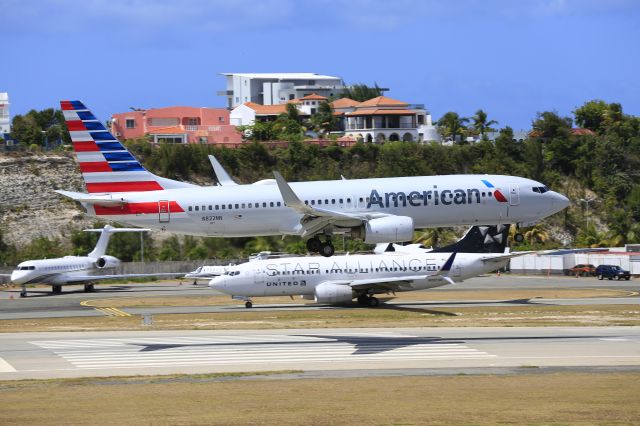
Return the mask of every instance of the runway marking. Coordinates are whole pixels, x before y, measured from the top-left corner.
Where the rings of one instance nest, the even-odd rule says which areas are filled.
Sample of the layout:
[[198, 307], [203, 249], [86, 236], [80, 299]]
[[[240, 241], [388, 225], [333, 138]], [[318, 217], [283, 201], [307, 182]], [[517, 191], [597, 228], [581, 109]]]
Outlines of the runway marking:
[[97, 307], [90, 304], [95, 300], [85, 300], [80, 302], [80, 305], [93, 308], [98, 311], [108, 316], [118, 316], [123, 317], [130, 316], [132, 315], [115, 307]]
[[235, 336], [219, 336], [208, 338], [150, 338], [63, 340], [34, 341], [30, 343], [53, 352], [79, 369], [119, 368], [210, 365], [281, 364], [286, 363], [329, 363], [353, 361], [375, 362], [384, 361], [431, 361], [461, 359], [480, 359], [493, 358], [497, 356], [457, 343], [437, 343], [425, 338], [388, 333], [372, 335], [346, 333], [332, 336], [293, 336], [289, 335]]
[[0, 373], [11, 372], [16, 372], [16, 369], [10, 364], [7, 361], [0, 357]]

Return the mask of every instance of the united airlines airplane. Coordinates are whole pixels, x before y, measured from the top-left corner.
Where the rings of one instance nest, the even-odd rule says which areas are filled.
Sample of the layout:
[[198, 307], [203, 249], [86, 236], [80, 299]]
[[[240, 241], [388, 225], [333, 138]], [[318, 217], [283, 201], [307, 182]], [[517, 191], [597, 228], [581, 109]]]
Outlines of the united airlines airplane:
[[[506, 243], [509, 225], [498, 227], [472, 227], [460, 241], [450, 246], [434, 251], [419, 250], [414, 247], [403, 251], [401, 246], [389, 245], [389, 251], [379, 254], [335, 256], [329, 259], [313, 256], [258, 260], [231, 267], [225, 274], [210, 280], [211, 288], [245, 301], [245, 307], [253, 307], [252, 297], [285, 295], [302, 297], [323, 304], [344, 304], [356, 299], [359, 304], [375, 307], [380, 303], [374, 295], [428, 289], [462, 281], [468, 278], [505, 267], [510, 258], [528, 253], [505, 253]], [[473, 250], [470, 252], [462, 252], [458, 250]]]
[[[61, 105], [88, 193], [61, 191], [56, 192], [80, 202], [89, 214], [104, 219], [183, 234], [216, 237], [242, 237], [276, 235], [297, 235], [306, 240], [308, 250], [328, 257], [334, 254], [332, 236], [338, 234], [351, 236], [368, 243], [411, 241], [415, 228], [469, 225], [489, 225], [512, 224], [528, 226], [567, 207], [570, 203], [567, 198], [536, 181], [519, 177], [498, 175], [456, 175], [317, 181], [289, 183], [278, 173], [274, 172], [275, 178], [238, 186], [224, 171], [220, 186], [205, 187], [159, 177], [147, 171], [80, 101], [62, 101]], [[213, 161], [214, 171], [222, 169], [217, 162]]]

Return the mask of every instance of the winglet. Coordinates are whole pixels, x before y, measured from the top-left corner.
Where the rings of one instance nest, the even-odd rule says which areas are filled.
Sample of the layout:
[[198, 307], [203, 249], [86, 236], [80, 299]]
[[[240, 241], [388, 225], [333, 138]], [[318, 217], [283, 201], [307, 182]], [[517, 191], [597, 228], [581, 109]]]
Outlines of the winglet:
[[210, 161], [217, 179], [220, 186], [233, 186], [238, 185], [230, 176], [218, 161], [213, 155], [207, 155]]
[[445, 275], [450, 271], [457, 253], [458, 252], [453, 252], [442, 267], [435, 275]]
[[292, 208], [297, 211], [304, 212], [308, 210], [306, 205], [301, 201], [283, 177], [278, 171], [274, 171], [273, 173], [278, 187], [281, 194], [284, 202], [287, 206]]

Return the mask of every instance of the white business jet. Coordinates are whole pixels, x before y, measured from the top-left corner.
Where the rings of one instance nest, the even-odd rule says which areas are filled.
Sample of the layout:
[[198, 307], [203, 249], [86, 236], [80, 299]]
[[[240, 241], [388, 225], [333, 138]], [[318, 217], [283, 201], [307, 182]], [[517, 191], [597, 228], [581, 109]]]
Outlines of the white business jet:
[[62, 285], [84, 283], [85, 292], [94, 291], [94, 281], [114, 279], [168, 275], [172, 276], [183, 275], [179, 274], [105, 274], [105, 272], [112, 271], [120, 265], [120, 259], [105, 254], [110, 237], [113, 233], [126, 232], [146, 232], [150, 229], [128, 228], [115, 228], [107, 225], [102, 229], [89, 229], [84, 231], [97, 232], [102, 232], [94, 249], [86, 256], [66, 256], [59, 258], [32, 260], [21, 262], [11, 274], [11, 283], [22, 285], [21, 297], [27, 297], [26, 285], [38, 283], [51, 284], [53, 294], [60, 294]]
[[220, 237], [244, 237], [278, 235], [297, 235], [306, 240], [308, 250], [328, 257], [334, 254], [332, 236], [338, 234], [347, 235], [371, 244], [410, 241], [416, 228], [470, 225], [491, 225], [512, 224], [528, 226], [567, 207], [570, 201], [564, 196], [531, 179], [500, 175], [452, 175], [338, 180], [289, 183], [278, 173], [274, 172], [275, 178], [244, 185], [236, 184], [216, 161], [211, 160], [221, 185], [205, 187], [163, 178], [148, 172], [80, 101], [62, 101], [61, 105], [88, 193], [56, 191], [81, 203], [88, 214], [109, 220], [189, 235]]
[[[252, 297], [267, 296], [298, 296], [323, 304], [338, 304], [351, 302], [355, 298], [359, 304], [375, 307], [380, 303], [374, 295], [427, 289], [454, 283], [504, 267], [510, 258], [527, 253], [505, 253], [508, 225], [500, 227], [472, 227], [460, 241], [443, 249], [429, 251], [412, 247], [405, 250], [400, 246], [389, 246], [389, 251], [377, 254], [334, 256], [330, 259], [316, 256], [296, 257], [260, 260], [231, 267], [225, 274], [211, 280], [209, 285], [213, 289], [245, 301], [245, 307], [253, 307]], [[468, 250], [472, 252], [462, 252], [457, 250]]]

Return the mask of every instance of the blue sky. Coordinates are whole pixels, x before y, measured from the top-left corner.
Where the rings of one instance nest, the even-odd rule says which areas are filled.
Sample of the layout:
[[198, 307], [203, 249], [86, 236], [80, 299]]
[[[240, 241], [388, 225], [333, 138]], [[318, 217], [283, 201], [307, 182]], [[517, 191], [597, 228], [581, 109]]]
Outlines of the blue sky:
[[501, 124], [518, 128], [528, 128], [537, 111], [554, 110], [566, 115], [586, 101], [595, 98], [622, 103], [625, 112], [640, 116], [640, 2], [633, 0], [391, 0], [225, 0], [83, 0], [0, 0], [2, 56], [0, 91], [9, 91], [12, 115], [57, 106], [60, 99], [81, 99], [104, 121], [111, 113], [127, 111], [129, 107], [149, 108], [173, 105], [224, 106], [224, 99], [215, 93], [225, 88], [225, 80], [218, 72], [312, 72], [340, 76], [348, 83], [368, 83], [390, 88], [389, 96], [413, 103], [424, 103], [436, 119], [451, 110], [470, 117], [480, 107]]

